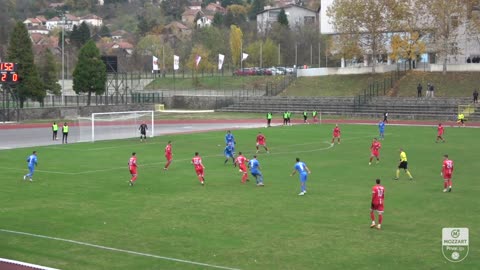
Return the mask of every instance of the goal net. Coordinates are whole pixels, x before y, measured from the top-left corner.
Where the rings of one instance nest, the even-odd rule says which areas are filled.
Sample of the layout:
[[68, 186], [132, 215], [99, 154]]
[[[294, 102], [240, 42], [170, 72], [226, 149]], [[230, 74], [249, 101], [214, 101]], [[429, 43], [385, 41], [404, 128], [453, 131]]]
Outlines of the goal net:
[[459, 115], [461, 113], [465, 115], [467, 117], [474, 113], [475, 111], [475, 106], [470, 104], [468, 105], [458, 105], [458, 111]]
[[154, 137], [154, 111], [130, 111], [126, 112], [93, 113], [90, 118], [79, 118], [80, 141], [91, 141], [121, 139], [139, 137], [140, 133], [139, 127], [143, 123], [147, 125], [146, 135], [149, 137]]

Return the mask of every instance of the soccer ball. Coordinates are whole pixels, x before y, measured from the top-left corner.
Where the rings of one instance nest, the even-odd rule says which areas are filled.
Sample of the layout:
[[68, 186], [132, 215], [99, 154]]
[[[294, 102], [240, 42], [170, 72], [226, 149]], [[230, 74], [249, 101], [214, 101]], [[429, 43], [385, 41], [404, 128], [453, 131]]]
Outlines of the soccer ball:
[[460, 258], [460, 254], [457, 252], [453, 252], [451, 255], [452, 259], [454, 260], [458, 260]]

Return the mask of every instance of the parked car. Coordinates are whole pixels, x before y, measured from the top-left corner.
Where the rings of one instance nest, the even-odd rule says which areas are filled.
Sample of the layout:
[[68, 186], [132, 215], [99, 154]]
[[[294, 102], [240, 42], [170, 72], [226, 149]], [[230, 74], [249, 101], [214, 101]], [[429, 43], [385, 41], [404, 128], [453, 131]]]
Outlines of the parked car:
[[283, 72], [274, 67], [272, 67], [268, 69], [272, 72], [272, 75], [282, 75], [283, 73]]
[[275, 68], [281, 72], [281, 75], [283, 75], [287, 74], [286, 68], [284, 67], [277, 67]]
[[262, 68], [262, 75], [270, 76], [273, 75], [272, 71], [267, 68]]
[[247, 76], [256, 75], [256, 71], [252, 68], [244, 68], [242, 69], [238, 69], [235, 71], [233, 73], [234, 76]]
[[293, 67], [286, 67], [286, 70], [288, 74], [293, 74], [295, 70]]
[[255, 67], [253, 68], [255, 72], [255, 75], [263, 75], [263, 70], [262, 69], [258, 67]]

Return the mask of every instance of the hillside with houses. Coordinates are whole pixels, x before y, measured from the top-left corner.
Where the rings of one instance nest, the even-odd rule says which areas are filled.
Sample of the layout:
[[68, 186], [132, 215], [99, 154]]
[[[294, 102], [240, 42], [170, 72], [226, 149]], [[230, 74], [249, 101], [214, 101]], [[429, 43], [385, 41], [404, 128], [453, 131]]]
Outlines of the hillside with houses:
[[[293, 65], [294, 59], [293, 52], [295, 40], [299, 40], [300, 36], [295, 36], [295, 27], [303, 27], [304, 21], [317, 26], [312, 29], [318, 29], [318, 7], [313, 5], [314, 1], [291, 1], [284, 0], [266, 1], [211, 1], [205, 0], [157, 1], [111, 0], [99, 1], [93, 6], [90, 1], [38, 1], [37, 7], [25, 6], [27, 1], [19, 0], [16, 6], [0, 7], [11, 14], [11, 18], [3, 18], [6, 26], [20, 20], [25, 24], [31, 39], [36, 59], [47, 50], [51, 51], [61, 63], [62, 47], [66, 63], [65, 70], [69, 75], [74, 68], [78, 51], [83, 41], [77, 41], [77, 33], [83, 24], [87, 25], [89, 38], [94, 40], [103, 55], [117, 55], [123, 72], [136, 70], [147, 71], [151, 69], [149, 63], [154, 55], [162, 58], [162, 62], [169, 64], [173, 61], [167, 58], [167, 53], [180, 55], [181, 62], [185, 63], [197, 46], [201, 46], [200, 50], [207, 50], [212, 62], [218, 53], [227, 55], [227, 65], [233, 66], [228, 37], [231, 24], [242, 28], [245, 49], [256, 50], [248, 47], [259, 40], [271, 40], [285, 49], [281, 60]], [[292, 18], [290, 29], [293, 34], [283, 35], [269, 31], [276, 22], [279, 10], [285, 8], [287, 16]], [[0, 44], [0, 58], [6, 58], [7, 39], [1, 39]], [[319, 33], [310, 33], [307, 42], [319, 44]], [[260, 66], [259, 60], [249, 59], [244, 64], [251, 66]], [[278, 60], [278, 56], [265, 60], [263, 64], [273, 65]], [[308, 13], [309, 20], [297, 17], [299, 11]], [[3, 27], [0, 33], [7, 37], [11, 34]], [[261, 24], [257, 23], [257, 18], [261, 19]], [[306, 59], [310, 58], [305, 54], [302, 58]], [[308, 28], [301, 31], [308, 32]]]

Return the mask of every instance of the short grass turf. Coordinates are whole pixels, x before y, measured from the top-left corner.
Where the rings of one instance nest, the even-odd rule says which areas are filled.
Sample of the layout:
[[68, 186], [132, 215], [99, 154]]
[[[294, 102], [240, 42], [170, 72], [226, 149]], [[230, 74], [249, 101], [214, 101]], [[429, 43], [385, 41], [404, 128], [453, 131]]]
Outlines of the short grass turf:
[[[231, 164], [223, 165], [224, 132], [214, 132], [156, 137], [143, 144], [135, 139], [8, 150], [0, 151], [1, 168], [0, 229], [73, 240], [114, 248], [238, 269], [448, 269], [480, 269], [479, 234], [480, 216], [477, 198], [480, 191], [477, 165], [480, 148], [478, 141], [479, 129], [446, 128], [446, 143], [435, 143], [436, 127], [387, 126], [379, 164], [368, 166], [370, 140], [378, 134], [374, 125], [342, 125], [342, 141], [340, 145], [330, 146], [332, 125], [299, 125], [288, 127], [234, 130], [237, 141], [236, 151], [243, 151], [250, 159], [255, 151], [255, 136], [260, 131], [265, 133], [271, 154], [262, 151], [258, 155], [265, 181], [265, 188], [256, 187], [253, 178], [245, 185], [240, 184], [240, 174]], [[72, 243], [0, 231], [0, 257], [18, 260], [63, 269], [216, 269], [211, 267], [84, 246]], [[464, 261], [459, 263], [448, 262], [441, 253], [441, 232], [444, 227], [470, 227], [470, 253]], [[386, 207], [382, 231], [370, 229], [369, 209], [374, 178], [381, 178], [386, 190]], [[453, 193], [442, 193], [443, 181], [440, 175], [442, 156], [447, 152], [455, 163]], [[290, 177], [296, 156], [306, 162], [312, 172], [308, 181], [308, 194], [300, 197], [298, 176]], [[405, 149], [414, 181], [403, 174], [398, 182], [393, 179], [399, 156], [399, 146]], [[32, 183], [22, 181], [22, 176], [26, 171], [25, 159], [34, 149], [38, 151], [39, 164]], [[206, 187], [199, 184], [190, 161], [195, 151], [199, 151], [206, 167]], [[126, 163], [133, 151], [137, 152], [139, 167], [138, 183], [132, 188], [128, 186], [129, 175]], [[164, 146], [169, 139], [173, 141], [174, 161], [169, 171], [164, 172]]]

